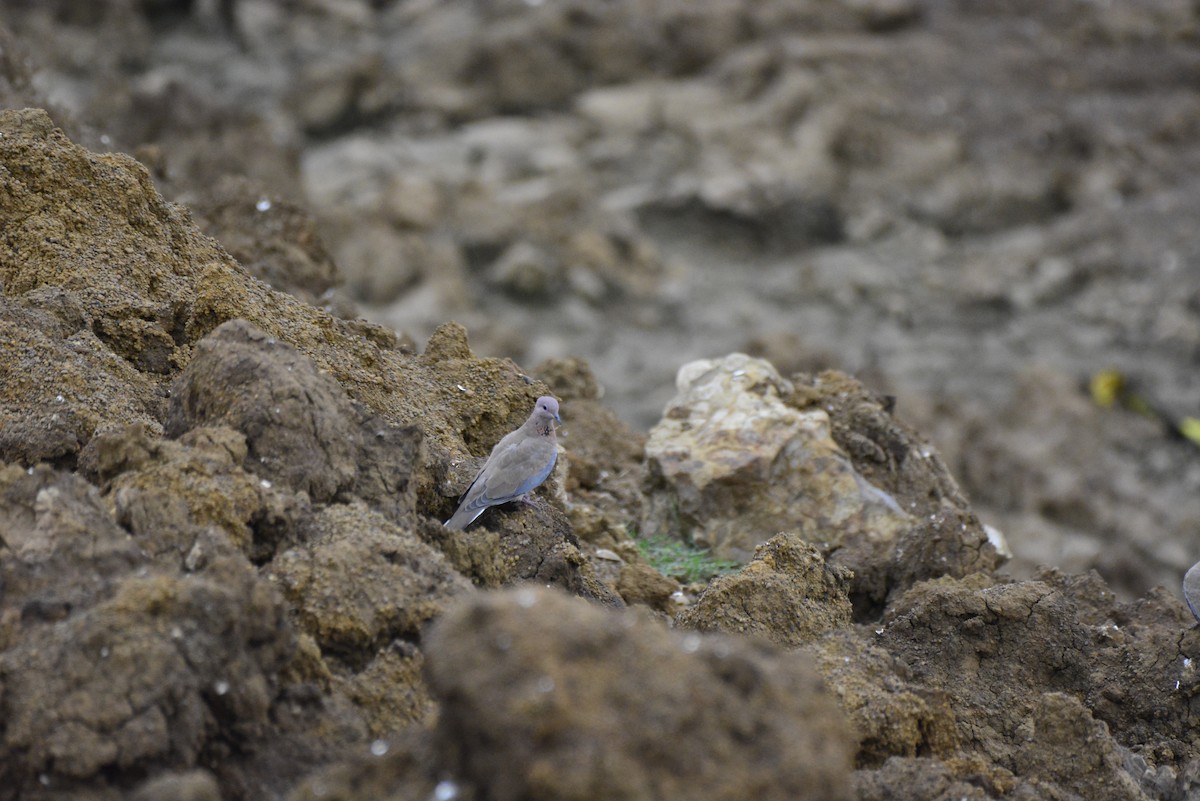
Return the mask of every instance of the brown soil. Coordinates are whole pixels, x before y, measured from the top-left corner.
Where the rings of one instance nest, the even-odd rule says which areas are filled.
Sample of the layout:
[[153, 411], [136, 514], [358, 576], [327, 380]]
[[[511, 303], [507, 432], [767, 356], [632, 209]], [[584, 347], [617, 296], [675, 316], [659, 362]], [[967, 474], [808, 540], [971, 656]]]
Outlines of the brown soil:
[[[1198, 633], [1177, 587], [1200, 552], [1200, 450], [1165, 424], [1196, 413], [1200, 307], [1193, 211], [1200, 203], [1199, 11], [1187, 3], [951, 3], [940, 0], [508, 2], [376, 0], [123, 0], [100, 4], [17, 0], [0, 17], [0, 799], [531, 799], [812, 797], [868, 799], [1192, 798], [1200, 785]], [[745, 390], [825, 438], [787, 440], [787, 457], [697, 491], [698, 407], [673, 398], [681, 365], [737, 351], [771, 360], [779, 380]], [[562, 400], [559, 466], [530, 504], [499, 507], [453, 537], [440, 526], [488, 450], [548, 391]], [[712, 544], [749, 562], [736, 574], [684, 588], [646, 563], [631, 534], [654, 529]], [[1143, 406], [1101, 408], [1087, 395], [1088, 376], [1107, 366], [1123, 371]], [[724, 462], [760, 465], [773, 440], [750, 425]], [[673, 439], [646, 444], [666, 408]], [[1014, 555], [1001, 565], [999, 529]]]

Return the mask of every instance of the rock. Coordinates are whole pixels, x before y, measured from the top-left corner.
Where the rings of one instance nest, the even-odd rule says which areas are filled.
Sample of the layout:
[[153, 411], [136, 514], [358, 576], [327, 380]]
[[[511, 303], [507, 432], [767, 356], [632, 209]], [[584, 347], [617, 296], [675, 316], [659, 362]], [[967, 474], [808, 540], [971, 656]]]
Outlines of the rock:
[[755, 557], [739, 572], [713, 579], [692, 605], [676, 616], [676, 625], [688, 629], [757, 635], [784, 647], [793, 647], [812, 640], [826, 631], [849, 625], [852, 609], [847, 593], [850, 574], [847, 569], [827, 567], [818, 549], [802, 540], [797, 533], [779, 534], [756, 548]]
[[659, 624], [625, 613], [611, 613], [555, 593], [531, 588], [475, 596], [448, 611], [428, 637], [429, 680], [441, 705], [436, 743], [442, 765], [463, 784], [483, 790], [493, 799], [688, 798], [848, 798], [849, 740], [841, 715], [806, 661], [768, 647], [721, 636], [671, 633]]
[[438, 183], [428, 176], [417, 174], [397, 174], [390, 183], [385, 193], [384, 204], [389, 214], [389, 221], [401, 228], [428, 229], [433, 228], [445, 212], [446, 200]]
[[1061, 177], [1022, 160], [1014, 159], [1003, 165], [995, 165], [982, 169], [967, 165], [959, 165], [957, 169], [946, 171], [938, 182], [916, 202], [919, 212], [940, 229], [952, 236], [995, 232], [1017, 227], [1039, 219], [1048, 218], [1067, 210], [1069, 203]]
[[[1196, 559], [1198, 465], [1188, 443], [1168, 441], [1156, 421], [1090, 404], [1079, 383], [1099, 351], [1141, 371], [1152, 406], [1191, 415], [1199, 325], [1190, 278], [1196, 204], [1195, 7], [1172, 0], [971, 9], [905, 0], [533, 3], [211, 0], [7, 3], [0, 40], [0, 108], [17, 109], [51, 95], [79, 116], [53, 118], [94, 151], [130, 149], [143, 163], [81, 151], [36, 110], [0, 116], [0, 664], [0, 738], [21, 735], [33, 745], [0, 748], [0, 798], [117, 799], [135, 797], [417, 799], [486, 796], [487, 743], [432, 737], [437, 704], [423, 671], [424, 629], [445, 605], [456, 567], [485, 591], [515, 582], [551, 582], [614, 606], [621, 598], [669, 615], [673, 585], [639, 558], [629, 534], [653, 520], [679, 534], [665, 481], [648, 480], [643, 437], [621, 425], [613, 412], [655, 423], [671, 353], [719, 353], [754, 339], [789, 381], [775, 396], [797, 417], [823, 412], [834, 481], [805, 484], [905, 514], [890, 528], [864, 512], [835, 522], [821, 511], [748, 533], [743, 558], [770, 536], [774, 554], [702, 593], [703, 622], [800, 641], [781, 662], [813, 662], [854, 726], [852, 795], [866, 799], [1190, 798], [1197, 794], [1200, 636], [1183, 606], [1166, 591]], [[277, 390], [283, 363], [330, 389], [270, 434], [305, 455], [330, 456], [328, 429], [305, 439], [302, 421], [325, 421], [352, 446], [339, 458], [262, 474], [248, 461], [251, 415], [189, 422], [164, 441], [171, 389], [212, 332], [238, 318], [300, 354], [254, 353], [264, 378], [233, 387], [236, 401]], [[482, 455], [526, 414], [543, 378], [564, 401], [563, 466], [530, 508], [504, 508], [452, 539], [439, 526]], [[297, 163], [335, 255], [379, 317], [429, 333], [453, 311], [489, 353], [589, 356], [608, 386], [568, 359], [532, 373], [507, 360], [476, 358], [461, 327], [443, 327], [420, 358], [392, 332], [343, 317], [355, 312], [322, 288], [335, 279], [298, 207]], [[658, 665], [612, 669], [623, 731], [590, 740], [637, 750], [630, 776], [654, 772], [670, 739], [636, 742], [644, 718], [678, 697]], [[197, 665], [163, 673], [157, 624], [221, 628]], [[565, 663], [575, 613], [518, 635], [525, 664]], [[210, 697], [191, 684], [258, 659], [266, 690]], [[998, 580], [977, 511], [1012, 537], [1016, 580]], [[146, 587], [229, 594], [219, 603], [139, 608]], [[950, 451], [961, 493], [936, 450], [897, 420], [932, 396], [922, 428]], [[901, 396], [903, 410], [839, 373], [795, 377], [792, 372], [845, 364]], [[526, 706], [510, 743], [501, 702], [481, 715], [506, 748], [529, 742]], [[158, 693], [146, 716], [107, 717], [145, 679]], [[94, 653], [96, 631], [142, 642], [141, 660]], [[283, 552], [300, 592], [262, 603]], [[567, 782], [586, 757], [555, 771], [560, 752], [514, 758]], [[704, 758], [705, 708], [674, 739]], [[708, 760], [731, 778], [776, 770], [721, 755]], [[822, 589], [838, 623], [814, 617], [782, 615], [796, 603], [820, 610]], [[1096, 566], [1113, 582], [1036, 570], [1047, 559], [1077, 572]], [[669, 671], [688, 636], [658, 628]], [[717, 660], [702, 637], [682, 678]], [[653, 639], [634, 623], [612, 636], [614, 662], [627, 638]], [[1063, 373], [1015, 380], [1031, 359]], [[469, 751], [483, 767], [463, 782], [455, 769]], [[736, 535], [740, 510], [708, 509]], [[198, 750], [151, 751], [195, 735]], [[597, 706], [552, 708], [559, 721]], [[501, 697], [486, 681], [466, 699]], [[62, 759], [34, 763], [49, 742]]]
[[[0, 467], [0, 520], [4, 528], [0, 569], [0, 711], [3, 715], [5, 797], [32, 795], [48, 781], [54, 793], [96, 792], [105, 797], [188, 791], [192, 780], [173, 779], [203, 764], [225, 798], [283, 797], [301, 772], [339, 757], [370, 734], [392, 736], [406, 725], [427, 726], [434, 704], [420, 676], [424, 656], [414, 643], [446, 597], [470, 587], [429, 542], [463, 558], [485, 585], [533, 579], [618, 606], [621, 599], [595, 576], [553, 494], [538, 508], [497, 515], [496, 529], [444, 543], [438, 521], [461, 471], [525, 417], [534, 398], [547, 391], [506, 360], [475, 358], [460, 327], [449, 326], [417, 357], [376, 326], [333, 318], [250, 277], [155, 190], [145, 170], [127, 157], [95, 156], [68, 142], [43, 113], [0, 113], [1, 191], [3, 320], [11, 327], [0, 386], [9, 391], [3, 430], [12, 456], [30, 462], [46, 457], [79, 475], [19, 463]], [[287, 582], [285, 599], [250, 560]], [[67, 391], [47, 396], [60, 376]]]
[[519, 300], [529, 301], [547, 298], [555, 292], [562, 280], [562, 266], [543, 250], [532, 243], [521, 241], [515, 243], [505, 250], [488, 269], [488, 278], [491, 283]]
[[752, 16], [738, 2], [712, 2], [702, 7], [648, 4], [634, 0], [601, 7], [574, 1], [555, 6], [544, 6], [533, 9], [500, 6], [484, 9], [453, 5], [408, 10], [398, 21], [391, 43], [414, 100], [422, 109], [456, 117], [474, 118], [502, 113], [541, 111], [560, 108], [588, 85], [620, 83], [651, 74], [675, 75], [693, 73], [752, 31]]
[[0, 62], [0, 107], [7, 108], [46, 107], [44, 100], [33, 86], [28, 53], [19, 45], [19, 39], [6, 26], [0, 29], [0, 51], [4, 54]]
[[885, 494], [870, 488], [832, 438], [828, 413], [821, 409], [797, 410], [784, 402], [794, 388], [767, 363], [738, 353], [721, 359], [693, 362], [681, 368], [677, 378], [678, 394], [667, 407], [661, 420], [651, 431], [646, 447], [652, 490], [645, 529], [650, 532], [673, 529], [723, 558], [748, 559], [754, 547], [776, 533], [806, 521], [822, 539], [841, 531], [843, 538], [893, 539], [913, 521]]
[[[1045, 692], [1024, 703], [1019, 713], [1020, 729], [1026, 736], [1024, 741], [1013, 756], [1012, 770], [1019, 775], [1034, 776], [1048, 783], [1098, 799], [1126, 799], [1145, 798], [1133, 776], [1125, 771], [1122, 756], [1107, 727], [1095, 718], [1078, 698], [1065, 692]], [[1080, 742], [1089, 743], [1092, 747], [1080, 750]]]
[[[123, 798], [152, 773], [192, 770], [202, 761], [213, 772], [222, 791], [256, 797], [283, 792], [313, 760], [329, 760], [352, 740], [354, 710], [338, 704], [337, 696], [301, 701], [297, 686], [281, 678], [297, 649], [280, 596], [256, 571], [222, 528], [182, 522], [187, 515], [204, 516], [205, 504], [185, 484], [184, 503], [158, 515], [164, 526], [139, 530], [137, 540], [114, 522], [111, 501], [80, 478], [41, 467], [28, 470], [10, 466], [0, 470], [0, 515], [6, 543], [0, 574], [0, 679], [6, 691], [0, 703], [5, 722], [3, 771], [9, 780], [3, 798], [33, 796], [49, 787], [55, 792], [87, 791]], [[153, 479], [192, 458], [203, 485], [202, 465], [222, 462], [197, 455], [215, 444], [163, 447], [173, 462], [147, 450], [127, 461], [141, 467], [116, 474], [116, 483], [133, 474], [162, 499]], [[170, 545], [182, 530], [194, 538], [186, 558]], [[117, 439], [127, 456], [138, 451], [136, 438]], [[336, 729], [342, 739], [326, 737]]]
[[[1011, 748], [1007, 741], [993, 733], [1004, 727], [1011, 716], [1012, 696], [1031, 686], [1052, 689], [1085, 686], [1089, 667], [1085, 654], [1088, 634], [1075, 619], [1073, 607], [1062, 593], [1039, 581], [1003, 585], [981, 575], [960, 579], [942, 578], [913, 586], [890, 610], [880, 643], [913, 667], [911, 679], [950, 691], [954, 696], [973, 695], [970, 705], [974, 726], [960, 718], [959, 729], [966, 743], [983, 748]], [[894, 640], [900, 631], [914, 633], [913, 626], [927, 626], [928, 636], [907, 637], [903, 648]], [[951, 639], [938, 638], [937, 631], [945, 632], [952, 626], [959, 634]], [[952, 663], [958, 665], [952, 678], [946, 667]], [[988, 755], [994, 759], [1009, 755], [997, 752]], [[972, 666], [966, 675], [960, 668], [963, 664]], [[936, 657], [934, 662], [922, 661], [921, 656]], [[1028, 625], [1031, 615], [1038, 625]]]
[[[976, 801], [1008, 795], [1014, 783], [1010, 775], [998, 776], [981, 768], [979, 763], [961, 760], [949, 764], [939, 759], [927, 758], [893, 757], [876, 770], [856, 770], [853, 781], [855, 797], [863, 801], [882, 801], [899, 797], [925, 799], [929, 801]], [[1012, 791], [1012, 797], [1040, 798], [1035, 789], [1026, 784], [1019, 786], [1024, 795]]]
[[461, 798], [460, 789], [455, 781], [439, 777], [439, 771], [429, 738], [425, 730], [413, 729], [387, 739], [378, 739], [361, 749], [352, 759], [316, 772], [295, 788], [287, 797], [289, 801], [326, 801], [332, 797], [349, 801], [408, 801], [412, 799]]
[[1200, 630], [1196, 629], [1185, 606], [1162, 588], [1154, 588], [1143, 597], [1123, 604], [1095, 572], [1073, 577], [1054, 570], [1043, 570], [1037, 577], [1060, 589], [1076, 604], [1078, 618], [1090, 626], [1095, 646], [1089, 655], [1093, 661], [1092, 684], [1082, 697], [1097, 719], [1104, 721], [1112, 731], [1121, 732], [1123, 744], [1164, 741], [1180, 752], [1188, 751], [1189, 723], [1200, 678]]
[[678, 582], [664, 575], [649, 565], [641, 562], [626, 563], [622, 561], [614, 587], [626, 604], [641, 604], [661, 612], [670, 613], [674, 608], [673, 596], [681, 590]]
[[354, 268], [349, 277], [348, 285], [355, 297], [376, 305], [390, 303], [419, 287], [422, 281], [462, 282], [464, 269], [462, 253], [451, 244], [431, 240], [424, 236], [397, 230], [389, 222], [365, 227], [357, 218], [353, 224], [353, 235], [338, 240], [336, 255], [339, 263]]
[[0, 681], [6, 689], [2, 698], [5, 798], [32, 797], [49, 792], [64, 797], [126, 797], [152, 773], [191, 771], [203, 760], [224, 789], [238, 788], [249, 798], [292, 784], [306, 760], [331, 758], [343, 746], [323, 742], [305, 732], [298, 719], [315, 728], [332, 726], [337, 715], [324, 705], [306, 707], [283, 700], [292, 690], [279, 680], [296, 647], [281, 600], [216, 525], [199, 530], [197, 543], [214, 531], [224, 540], [201, 570], [184, 575], [182, 558], [151, 559], [174, 532], [150, 532], [136, 540], [114, 522], [106, 498], [80, 478], [40, 467], [27, 470], [11, 465], [0, 470], [0, 517], [6, 542], [0, 569]]
[[[330, 348], [329, 330], [350, 331], [294, 299], [271, 292], [245, 275], [216, 243], [200, 234], [183, 209], [165, 202], [154, 189], [145, 168], [124, 155], [94, 155], [67, 141], [42, 111], [0, 113], [0, 162], [14, 179], [3, 184], [0, 222], [7, 232], [0, 276], [12, 315], [5, 314], [5, 360], [15, 366], [0, 381], [0, 405], [8, 457], [31, 463], [44, 458], [68, 465], [97, 430], [140, 422], [152, 430], [161, 426], [166, 385], [189, 356], [191, 343], [230, 317], [247, 316], [293, 341]], [[334, 347], [379, 352], [360, 337], [339, 336]], [[338, 363], [354, 372], [357, 358], [317, 359], [324, 365]]]
[[426, 344], [423, 355], [427, 361], [438, 362], [469, 360], [472, 356], [466, 329], [460, 323], [448, 322], [438, 327], [430, 337]]
[[[5, 182], [3, 212], [8, 236], [3, 275], [6, 294], [11, 297], [56, 282], [53, 277], [65, 269], [95, 276], [96, 280], [70, 284], [98, 337], [117, 354], [142, 371], [161, 372], [168, 369], [176, 346], [173, 334], [183, 321], [176, 317], [187, 310], [171, 306], [166, 297], [181, 288], [195, 259], [226, 260], [214, 244], [184, 223], [186, 212], [163, 201], [154, 189], [144, 167], [125, 155], [94, 155], [70, 144], [59, 130], [49, 130], [49, 118], [44, 129], [19, 128], [17, 112], [7, 111], [0, 118], [0, 162], [12, 165], [21, 178]], [[81, 243], [106, 226], [111, 232], [101, 248], [93, 250], [90, 263], [80, 261]], [[181, 227], [190, 234], [169, 249], [161, 244], [170, 240], [167, 231]], [[126, 292], [125, 281], [138, 289]], [[56, 209], [51, 216], [43, 211], [48, 208]]]
[[370, 100], [371, 88], [379, 84], [382, 65], [379, 54], [371, 51], [351, 52], [340, 50], [323, 52], [302, 66], [295, 76], [296, 84], [289, 103], [299, 122], [309, 133], [318, 134], [349, 125], [371, 112], [377, 112]]
[[[810, 516], [751, 534], [744, 556], [783, 530], [819, 547], [827, 574], [854, 571], [829, 600], [851, 599], [855, 620], [794, 646], [791, 656], [813, 661], [855, 726], [853, 795], [867, 799], [1195, 798], [1200, 774], [1197, 632], [1172, 591], [1200, 550], [1200, 459], [1151, 419], [1093, 405], [1080, 385], [1100, 357], [1137, 376], [1151, 407], [1193, 416], [1200, 329], [1194, 272], [1197, 144], [1196, 5], [1188, 2], [965, 4], [889, 0], [531, 1], [45, 0], [4, 4], [0, 49], [0, 108], [59, 102], [73, 114], [50, 113], [77, 144], [133, 152], [144, 165], [80, 150], [41, 112], [8, 112], [0, 139], [0, 652], [48, 654], [44, 688], [62, 690], [60, 666], [91, 665], [99, 709], [136, 682], [141, 663], [98, 659], [88, 638], [64, 642], [140, 582], [234, 588], [293, 548], [312, 575], [343, 570], [363, 585], [278, 601], [294, 630], [302, 612], [344, 618], [317, 640], [298, 629], [266, 711], [246, 703], [236, 717], [265, 725], [244, 736], [214, 722], [194, 766], [146, 757], [71, 781], [51, 766], [45, 787], [20, 748], [0, 748], [0, 797], [117, 801], [138, 792], [230, 798], [466, 798], [488, 794], [434, 758], [431, 688], [419, 679], [427, 605], [411, 590], [412, 617], [373, 615], [371, 604], [435, 569], [428, 543], [483, 588], [547, 579], [600, 599], [595, 579], [662, 616], [669, 584], [629, 550], [649, 499], [669, 491], [645, 480], [644, 438], [617, 424], [616, 412], [646, 428], [658, 420], [672, 358], [724, 353], [756, 338], [793, 389], [778, 398], [800, 416], [822, 410], [835, 448], [865, 482], [842, 487], [912, 517], [896, 528]], [[163, 441], [170, 389], [210, 332], [238, 317], [294, 349], [339, 385], [349, 403], [315, 404], [359, 440], [325, 496], [253, 471], [242, 419], [195, 425]], [[439, 525], [480, 459], [544, 389], [525, 376], [542, 377], [564, 398], [563, 467], [531, 508], [501, 508], [463, 536], [445, 540]], [[418, 358], [387, 330], [329, 316], [355, 313], [319, 289], [331, 278], [297, 206], [312, 203], [332, 252], [376, 317], [427, 334], [452, 313], [489, 353], [588, 357], [607, 386], [568, 365], [533, 374], [504, 359], [478, 359], [451, 325]], [[756, 616], [720, 605], [729, 625], [789, 634], [775, 600], [818, 587], [759, 567], [753, 584], [735, 584]], [[491, 264], [532, 245], [547, 293], [523, 304], [488, 280]], [[996, 580], [980, 517], [1011, 537], [1016, 581]], [[899, 395], [901, 409], [842, 375], [793, 376], [838, 364]], [[388, 562], [376, 531], [404, 540], [412, 565]], [[927, 401], [922, 428], [949, 460], [897, 421]], [[230, 635], [210, 658], [235, 663], [252, 642]], [[123, 724], [94, 738], [136, 751], [141, 739]], [[25, 699], [0, 692], [0, 739]], [[145, 620], [113, 614], [112, 630], [138, 636]], [[245, 622], [219, 603], [213, 617], [232, 631]], [[1042, 561], [1107, 579], [1038, 572]], [[94, 752], [85, 734], [62, 767]], [[187, 703], [189, 673], [164, 695]], [[44, 716], [59, 715], [62, 698], [42, 696]], [[325, 514], [351, 517], [327, 538]]]
[[830, 563], [850, 568], [853, 572], [850, 594], [860, 620], [877, 616], [884, 600], [897, 594], [918, 581], [942, 575], [961, 576], [993, 570], [1001, 562], [998, 550], [934, 447], [891, 414], [892, 400], [872, 394], [859, 382], [837, 371], [826, 371], [815, 376], [797, 375], [789, 404], [798, 409], [820, 409], [829, 414], [832, 438], [850, 460], [864, 497], [889, 507], [896, 506], [911, 513], [910, 525], [891, 531], [848, 527], [821, 530], [811, 518], [800, 522], [804, 538], [820, 543]]
[[921, 7], [912, 0], [845, 0], [845, 5], [861, 22], [866, 29], [878, 32], [891, 32], [910, 25], [920, 18]]
[[332, 676], [332, 683], [365, 718], [369, 735], [376, 737], [396, 736], [408, 729], [422, 730], [434, 720], [437, 708], [423, 677], [424, 663], [423, 653], [406, 640], [397, 640], [377, 652], [364, 667], [356, 672], [338, 672]]
[[315, 501], [329, 502], [354, 481], [359, 437], [350, 400], [334, 379], [320, 373], [308, 358], [242, 320], [235, 320], [222, 325], [197, 345], [196, 353], [173, 391], [167, 430], [174, 437], [198, 425], [225, 425], [247, 436], [246, 467], [268, 479], [309, 494]]
[[[209, 85], [194, 82], [190, 77], [203, 72], [214, 74], [208, 65], [185, 67], [177, 59], [175, 68], [155, 69], [138, 79], [113, 83], [109, 92], [84, 99], [73, 107], [86, 106], [84, 119], [104, 132], [93, 141], [71, 138], [93, 149], [130, 151], [153, 171], [160, 191], [169, 199], [191, 206], [194, 201], [206, 206], [208, 193], [227, 180], [246, 181], [269, 188], [275, 197], [296, 197], [300, 194], [297, 170], [300, 143], [295, 120], [284, 121], [261, 105], [224, 99]], [[143, 34], [149, 44], [173, 26]], [[223, 55], [228, 56], [238, 47], [221, 33], [215, 35], [231, 48]], [[246, 8], [251, 4], [218, 0], [218, 4]], [[216, 56], [221, 65], [231, 64], [234, 59]], [[81, 37], [80, 44], [90, 43], [90, 38]]]
[[426, 527], [422, 535], [448, 556], [455, 568], [484, 587], [494, 588], [510, 584], [530, 581], [546, 586], [553, 585], [573, 594], [615, 606], [623, 605], [617, 593], [600, 579], [570, 528], [567, 518], [548, 504], [524, 508], [519, 508], [510, 514], [492, 514], [491, 520], [471, 526], [466, 531], [450, 532], [439, 525]]
[[899, 506], [918, 514], [949, 507], [965, 513], [970, 511], [968, 502], [937, 450], [918, 433], [898, 420], [894, 414], [895, 399], [872, 392], [859, 381], [839, 371], [829, 370], [813, 375], [797, 375], [794, 384], [795, 391], [788, 402], [799, 408], [822, 408], [829, 413], [833, 438], [846, 453], [863, 476], [891, 496]]
[[[389, 349], [387, 338], [361, 336], [363, 325], [342, 321], [249, 277], [214, 240], [201, 234], [184, 208], [162, 200], [143, 165], [122, 154], [92, 154], [67, 140], [42, 111], [0, 111], [0, 165], [16, 177], [0, 185], [0, 222], [9, 234], [0, 249], [0, 276], [8, 302], [33, 291], [36, 305], [46, 306], [46, 292], [64, 291], [71, 319], [87, 323], [67, 344], [101, 369], [89, 369], [90, 386], [114, 370], [128, 391], [103, 395], [103, 383], [81, 397], [99, 423], [80, 427], [85, 442], [95, 429], [109, 423], [161, 422], [161, 404], [174, 374], [189, 361], [193, 344], [222, 323], [239, 317], [301, 351], [342, 384], [350, 395], [372, 406], [395, 393], [395, 381], [380, 377], [379, 361], [405, 356]], [[79, 361], [78, 357], [62, 358], [57, 352], [52, 360], [29, 359], [46, 394], [56, 385], [42, 378], [60, 362]], [[44, 409], [54, 403], [55, 393], [34, 401]], [[59, 330], [69, 318], [57, 318]], [[128, 409], [148, 411], [131, 415]]]

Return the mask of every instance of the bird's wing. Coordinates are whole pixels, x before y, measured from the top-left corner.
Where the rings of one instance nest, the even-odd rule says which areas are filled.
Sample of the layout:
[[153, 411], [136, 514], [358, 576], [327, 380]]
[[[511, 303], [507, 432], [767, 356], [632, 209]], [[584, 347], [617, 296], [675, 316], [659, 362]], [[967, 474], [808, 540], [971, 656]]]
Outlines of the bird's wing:
[[552, 442], [540, 437], [530, 437], [511, 442], [504, 450], [494, 454], [482, 472], [479, 481], [483, 484], [482, 493], [490, 504], [503, 503], [516, 498], [534, 489], [546, 479], [553, 468], [558, 453]]

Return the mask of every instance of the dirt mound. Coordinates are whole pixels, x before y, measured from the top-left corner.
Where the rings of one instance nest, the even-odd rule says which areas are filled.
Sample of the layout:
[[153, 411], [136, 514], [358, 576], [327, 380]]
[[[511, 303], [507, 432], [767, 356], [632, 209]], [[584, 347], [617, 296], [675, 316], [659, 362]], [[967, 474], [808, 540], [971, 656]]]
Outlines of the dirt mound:
[[[0, 389], [0, 799], [637, 798], [1192, 798], [1200, 785], [1200, 629], [1174, 593], [1146, 588], [1195, 562], [1198, 471], [1187, 442], [1168, 442], [1154, 422], [1087, 402], [1080, 380], [1103, 361], [1142, 371], [1158, 414], [1193, 412], [1194, 295], [1188, 282], [1194, 200], [1194, 9], [1174, 2], [969, 9], [935, 2], [593, 3], [234, 3], [13, 3], [4, 16], [21, 34], [0, 39]], [[549, 392], [562, 401], [559, 466], [528, 505], [500, 506], [462, 533], [441, 526], [490, 447]], [[727, 575], [701, 582], [660, 574], [634, 535], [656, 535]], [[1009, 531], [1018, 579], [998, 574], [1005, 540], [986, 520]], [[387, 326], [355, 319], [354, 292]], [[747, 563], [719, 568], [696, 545]], [[35, 75], [20, 48], [46, 61]]]
[[498, 799], [687, 798], [794, 798], [797, 794], [824, 799], [845, 798], [852, 745], [840, 711], [807, 661], [742, 640], [670, 632], [654, 621], [637, 619], [629, 612], [613, 614], [543, 591], [525, 589], [481, 596], [447, 613], [429, 639], [429, 675], [434, 692], [444, 701], [436, 730], [445, 765], [480, 795]]
[[120, 794], [153, 777], [143, 796], [178, 780], [245, 798], [279, 795], [315, 764], [430, 715], [432, 701], [421, 677], [421, 631], [451, 596], [471, 591], [471, 578], [486, 586], [532, 579], [619, 605], [615, 590], [599, 580], [554, 500], [537, 510], [501, 509], [468, 537], [451, 539], [439, 528], [468, 460], [513, 426], [546, 387], [522, 376], [513, 363], [473, 358], [461, 329], [447, 327], [418, 358], [377, 327], [338, 319], [259, 283], [192, 224], [185, 209], [162, 201], [141, 165], [127, 157], [96, 155], [74, 145], [39, 111], [0, 113], [0, 163], [5, 173], [3, 300], [5, 310], [3, 452], [3, 685], [6, 798], [91, 789]]

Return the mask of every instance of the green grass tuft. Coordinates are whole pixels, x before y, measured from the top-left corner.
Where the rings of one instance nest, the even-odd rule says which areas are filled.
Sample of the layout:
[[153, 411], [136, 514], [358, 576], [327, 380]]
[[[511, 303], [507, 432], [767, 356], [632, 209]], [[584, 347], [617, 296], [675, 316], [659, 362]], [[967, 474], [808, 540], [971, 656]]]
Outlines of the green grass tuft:
[[696, 548], [682, 541], [660, 536], [641, 537], [631, 531], [640, 551], [646, 559], [656, 570], [682, 583], [695, 583], [708, 581], [717, 576], [734, 572], [742, 567], [740, 563], [713, 557], [707, 549]]

